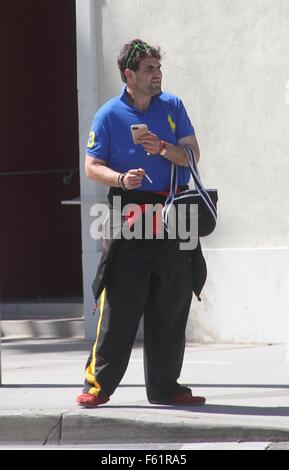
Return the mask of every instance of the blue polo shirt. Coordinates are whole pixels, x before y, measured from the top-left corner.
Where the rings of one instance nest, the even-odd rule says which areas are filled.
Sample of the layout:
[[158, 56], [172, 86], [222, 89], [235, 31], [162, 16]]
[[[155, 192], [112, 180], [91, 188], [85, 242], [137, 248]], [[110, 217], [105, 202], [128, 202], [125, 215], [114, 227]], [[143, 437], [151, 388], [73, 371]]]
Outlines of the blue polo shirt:
[[[130, 126], [137, 124], [146, 124], [149, 130], [161, 139], [173, 144], [178, 144], [179, 139], [196, 134], [182, 102], [177, 96], [166, 92], [162, 92], [151, 100], [149, 108], [145, 111], [141, 111], [129, 103], [126, 92], [124, 87], [122, 94], [106, 102], [97, 112], [93, 121], [87, 147], [87, 154], [92, 157], [96, 157], [105, 161], [110, 168], [119, 172], [126, 172], [131, 169], [143, 168], [153, 182], [152, 185], [145, 177], [139, 190], [146, 191], [168, 191], [170, 187], [171, 167], [171, 162], [160, 155], [147, 155], [142, 145], [135, 145], [132, 138]], [[178, 185], [187, 185], [191, 176], [188, 167], [178, 166]]]

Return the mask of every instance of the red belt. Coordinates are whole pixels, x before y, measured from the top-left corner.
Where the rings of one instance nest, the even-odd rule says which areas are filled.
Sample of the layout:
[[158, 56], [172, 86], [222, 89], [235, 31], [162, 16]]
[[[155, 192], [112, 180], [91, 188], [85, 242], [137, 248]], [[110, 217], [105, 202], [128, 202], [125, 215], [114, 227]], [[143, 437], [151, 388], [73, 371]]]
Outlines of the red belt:
[[[152, 231], [153, 235], [155, 235], [161, 233], [163, 227], [162, 216], [162, 207], [158, 206], [157, 210], [153, 212], [152, 227]], [[138, 213], [132, 210], [127, 213], [128, 214], [123, 214], [128, 223], [129, 227], [130, 227], [137, 221], [139, 217]], [[147, 209], [149, 205], [147, 204], [137, 204], [140, 208], [143, 215]], [[169, 193], [170, 192], [156, 192], [156, 193], [167, 197]], [[179, 188], [178, 191], [179, 193]]]

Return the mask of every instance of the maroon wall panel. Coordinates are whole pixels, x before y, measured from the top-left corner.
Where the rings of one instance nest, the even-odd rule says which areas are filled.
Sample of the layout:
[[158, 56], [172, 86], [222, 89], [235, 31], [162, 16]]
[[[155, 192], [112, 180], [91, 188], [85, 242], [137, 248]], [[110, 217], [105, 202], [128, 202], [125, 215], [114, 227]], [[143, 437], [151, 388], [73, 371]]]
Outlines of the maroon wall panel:
[[[1, 5], [0, 26], [1, 30], [0, 125], [0, 243], [1, 293], [2, 299], [45, 298], [72, 296], [79, 297], [82, 293], [80, 206], [62, 206], [61, 201], [79, 196], [78, 125], [77, 108], [75, 0], [32, 0], [18, 1], [12, 0]], [[67, 185], [63, 179], [69, 169], [75, 170]]]

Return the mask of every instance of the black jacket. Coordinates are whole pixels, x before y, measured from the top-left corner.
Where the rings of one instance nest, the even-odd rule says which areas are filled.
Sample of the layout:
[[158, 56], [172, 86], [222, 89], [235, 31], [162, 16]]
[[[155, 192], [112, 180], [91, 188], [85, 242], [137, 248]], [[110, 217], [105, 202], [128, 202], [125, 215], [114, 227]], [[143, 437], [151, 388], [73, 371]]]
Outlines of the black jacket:
[[[94, 296], [96, 303], [103, 290], [106, 286], [106, 280], [121, 239], [112, 238], [112, 228], [109, 236], [103, 239], [103, 253], [92, 286]], [[129, 203], [142, 204], [149, 204], [164, 203], [166, 196], [159, 194], [149, 192], [135, 191], [130, 191], [126, 192], [121, 190], [122, 189], [111, 188], [108, 195], [108, 199], [111, 209], [113, 206], [113, 196], [121, 196], [121, 207], [122, 207]], [[207, 273], [206, 263], [201, 248], [200, 240], [198, 240], [198, 244], [196, 248], [190, 251], [191, 264], [192, 268], [192, 289], [199, 301], [201, 300], [200, 295], [206, 281]], [[124, 218], [122, 222], [126, 222]]]

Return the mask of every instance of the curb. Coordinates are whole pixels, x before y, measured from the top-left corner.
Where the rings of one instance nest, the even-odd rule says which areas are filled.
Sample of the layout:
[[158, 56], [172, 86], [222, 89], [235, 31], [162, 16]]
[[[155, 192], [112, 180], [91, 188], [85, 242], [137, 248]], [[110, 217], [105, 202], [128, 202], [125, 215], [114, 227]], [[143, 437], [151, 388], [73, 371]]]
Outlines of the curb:
[[37, 320], [33, 319], [25, 320], [2, 320], [0, 326], [1, 335], [3, 340], [42, 339], [84, 338], [84, 318], [73, 318], [57, 319], [49, 319]]
[[[254, 427], [223, 425], [196, 423], [189, 425], [182, 422], [176, 423], [154, 423], [134, 420], [136, 421], [121, 419], [113, 419], [82, 416], [72, 416], [63, 418], [62, 443], [67, 444], [93, 444], [97, 442], [101, 444], [108, 443], [156, 443], [160, 442], [165, 443], [173, 443], [177, 442], [186, 443], [200, 442], [257, 441], [268, 441], [272, 442], [289, 440], [289, 429], [285, 430], [280, 428], [274, 429], [263, 427]], [[77, 436], [75, 431], [77, 428]]]
[[0, 444], [27, 444], [54, 445], [107, 444], [152, 443], [168, 443], [227, 442], [238, 441], [257, 442], [268, 441], [272, 442], [289, 441], [289, 428], [252, 425], [251, 426], [239, 424], [238, 425], [194, 422], [193, 420], [189, 423], [181, 418], [176, 422], [160, 422], [136, 418], [131, 419], [119, 417], [90, 415], [91, 410], [84, 410], [82, 414], [71, 410], [62, 412], [53, 412], [49, 413], [39, 410], [39, 412], [0, 413]]
[[51, 438], [50, 442], [54, 444], [60, 444], [59, 438], [61, 427], [61, 415], [57, 414], [45, 414], [40, 412], [31, 414], [27, 413], [14, 413], [8, 414], [0, 413], [0, 444], [23, 444], [21, 443], [30, 444], [40, 444], [45, 445], [49, 436]]

